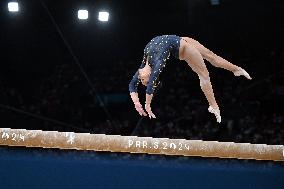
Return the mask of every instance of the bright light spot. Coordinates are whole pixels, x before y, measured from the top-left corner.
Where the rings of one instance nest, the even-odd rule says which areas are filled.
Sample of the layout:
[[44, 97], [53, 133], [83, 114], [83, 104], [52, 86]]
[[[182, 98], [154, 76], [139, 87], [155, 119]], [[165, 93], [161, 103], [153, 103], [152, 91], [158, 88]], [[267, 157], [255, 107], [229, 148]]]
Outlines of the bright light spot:
[[220, 1], [218, 0], [211, 0], [211, 5], [216, 6], [220, 4]]
[[108, 21], [109, 17], [109, 13], [107, 12], [102, 11], [100, 12], [99, 13], [98, 20], [104, 22]]
[[9, 2], [8, 5], [8, 10], [11, 12], [18, 12], [19, 11], [19, 7], [17, 2]]
[[88, 19], [88, 11], [86, 10], [79, 10], [78, 13], [78, 18], [81, 19]]

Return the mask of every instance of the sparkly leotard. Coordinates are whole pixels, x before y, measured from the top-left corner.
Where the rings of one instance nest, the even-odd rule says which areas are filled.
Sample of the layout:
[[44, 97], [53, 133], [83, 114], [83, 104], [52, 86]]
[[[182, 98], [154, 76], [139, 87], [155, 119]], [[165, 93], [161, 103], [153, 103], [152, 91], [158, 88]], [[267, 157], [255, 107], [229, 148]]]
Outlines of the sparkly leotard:
[[[146, 65], [146, 61], [148, 57], [148, 63], [149, 65], [152, 69], [150, 77], [147, 86], [146, 93], [149, 94], [153, 94], [156, 88], [159, 84], [159, 75], [162, 71], [165, 66], [166, 62], [166, 61], [169, 57], [171, 53], [172, 54], [177, 58], [179, 58], [180, 37], [175, 35], [161, 35], [163, 36], [158, 36], [152, 39], [146, 46], [144, 50], [144, 53], [143, 60], [139, 68], [142, 68]], [[137, 70], [129, 84], [129, 91], [132, 92], [137, 92], [137, 88], [140, 81], [138, 77], [138, 70]]]

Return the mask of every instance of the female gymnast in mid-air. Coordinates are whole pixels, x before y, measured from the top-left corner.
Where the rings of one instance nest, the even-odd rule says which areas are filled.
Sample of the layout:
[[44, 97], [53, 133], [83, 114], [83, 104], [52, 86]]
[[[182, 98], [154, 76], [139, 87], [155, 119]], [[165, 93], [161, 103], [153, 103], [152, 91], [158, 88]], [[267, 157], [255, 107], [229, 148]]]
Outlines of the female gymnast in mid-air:
[[[147, 116], [146, 111], [148, 114], [149, 118], [156, 118], [151, 109], [151, 103], [155, 89], [159, 84], [159, 75], [162, 71], [170, 54], [173, 54], [177, 58], [181, 60], [185, 60], [192, 70], [198, 74], [201, 88], [206, 97], [209, 104], [208, 111], [214, 114], [218, 122], [221, 123], [221, 117], [219, 107], [215, 99], [214, 94], [210, 80], [209, 73], [203, 59], [205, 59], [210, 62], [213, 66], [222, 68], [231, 71], [236, 76], [244, 75], [247, 79], [251, 79], [250, 75], [242, 68], [235, 65], [215, 54], [197, 41], [188, 37], [181, 37], [174, 35], [162, 35], [154, 38], [147, 44], [144, 50], [144, 54], [142, 63], [129, 84], [129, 90], [131, 98], [135, 106], [135, 108], [141, 116]], [[147, 86], [146, 93], [145, 112], [138, 98], [137, 88], [140, 81], [141, 81], [143, 85]]]

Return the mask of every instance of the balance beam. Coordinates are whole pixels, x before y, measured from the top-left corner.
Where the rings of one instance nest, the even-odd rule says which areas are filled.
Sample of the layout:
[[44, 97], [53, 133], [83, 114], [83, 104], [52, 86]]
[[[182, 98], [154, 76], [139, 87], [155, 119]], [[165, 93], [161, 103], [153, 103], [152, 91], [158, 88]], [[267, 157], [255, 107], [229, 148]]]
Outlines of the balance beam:
[[180, 139], [158, 138], [147, 137], [127, 136], [114, 135], [96, 134], [84, 133], [64, 132], [20, 129], [0, 128], [0, 145], [51, 148], [68, 149], [101, 151], [118, 152], [141, 153], [153, 154], [176, 155], [189, 156], [212, 157], [226, 158], [249, 159], [261, 160], [284, 161], [284, 145], [279, 145], [253, 144], [247, 143], [222, 142], [214, 141], [190, 140]]

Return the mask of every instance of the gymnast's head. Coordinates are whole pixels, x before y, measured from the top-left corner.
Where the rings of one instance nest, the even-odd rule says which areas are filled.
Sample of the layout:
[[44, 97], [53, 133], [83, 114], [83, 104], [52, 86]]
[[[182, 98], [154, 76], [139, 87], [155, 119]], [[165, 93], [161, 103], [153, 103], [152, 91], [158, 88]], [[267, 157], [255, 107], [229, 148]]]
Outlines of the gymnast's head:
[[152, 69], [151, 68], [148, 64], [147, 62], [146, 64], [143, 68], [139, 68], [138, 71], [138, 77], [141, 81], [141, 83], [145, 86], [147, 86], [151, 72]]

